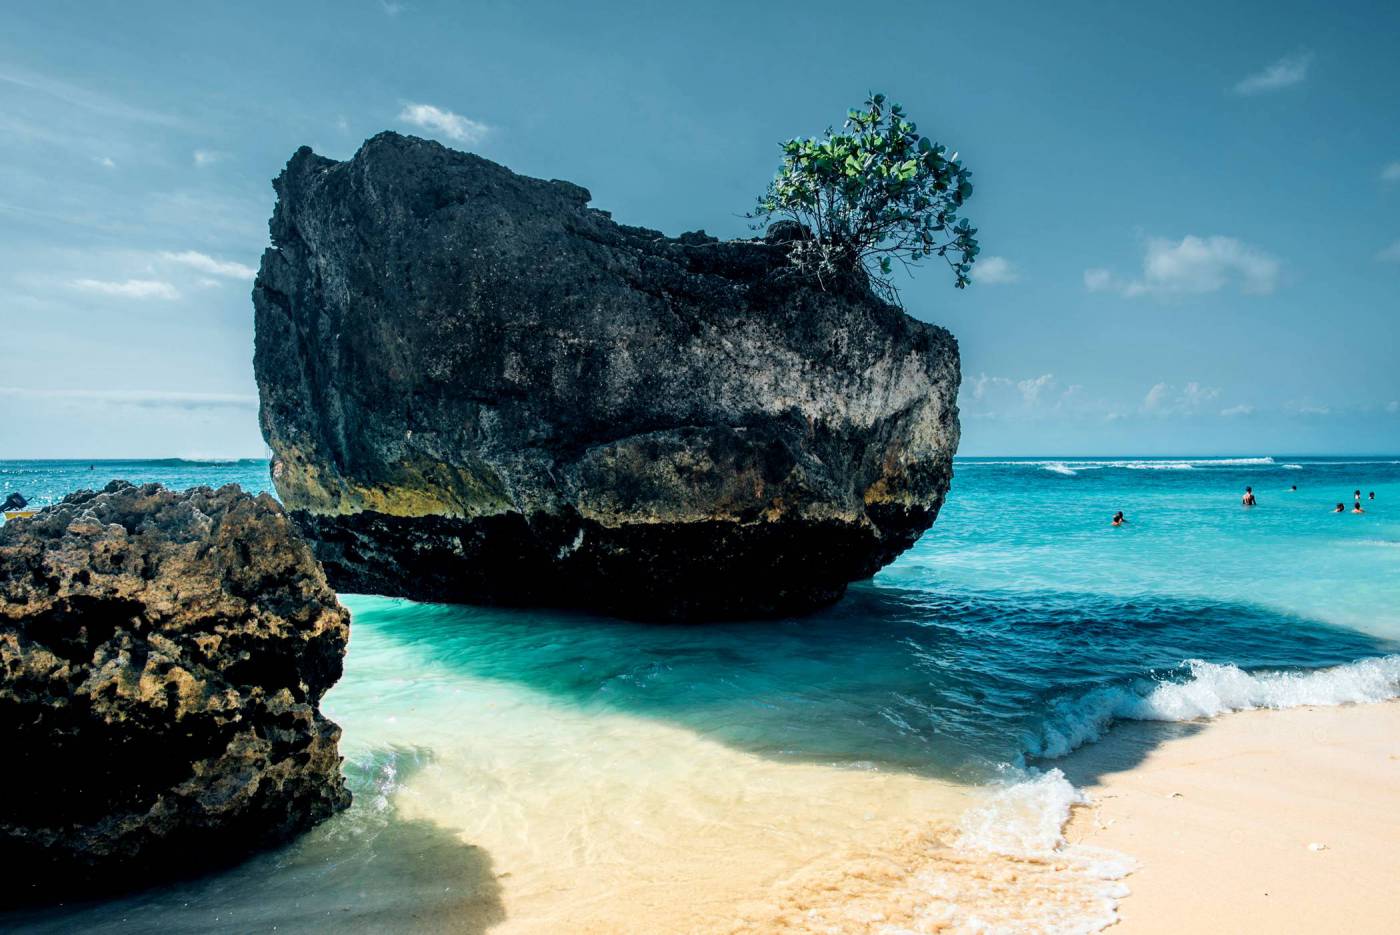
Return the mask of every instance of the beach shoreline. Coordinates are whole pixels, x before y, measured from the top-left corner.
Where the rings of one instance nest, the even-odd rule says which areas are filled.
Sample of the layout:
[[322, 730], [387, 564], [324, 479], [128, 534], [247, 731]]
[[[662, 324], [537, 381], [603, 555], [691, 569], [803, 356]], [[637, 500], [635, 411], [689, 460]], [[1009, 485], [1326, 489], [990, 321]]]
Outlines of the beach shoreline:
[[1261, 932], [1299, 931], [1400, 932], [1400, 903], [1393, 898], [1394, 860], [1400, 846], [1400, 701], [1373, 704], [1246, 711], [1203, 722], [1168, 724], [1136, 722], [1119, 724], [1106, 737], [1053, 764], [1090, 798], [1089, 804], [1077, 806], [1064, 832], [1070, 844], [1105, 848], [1131, 855], [1139, 867], [1126, 881], [1131, 893], [1118, 905], [1119, 921], [1112, 930], [1127, 933], [1198, 931]]

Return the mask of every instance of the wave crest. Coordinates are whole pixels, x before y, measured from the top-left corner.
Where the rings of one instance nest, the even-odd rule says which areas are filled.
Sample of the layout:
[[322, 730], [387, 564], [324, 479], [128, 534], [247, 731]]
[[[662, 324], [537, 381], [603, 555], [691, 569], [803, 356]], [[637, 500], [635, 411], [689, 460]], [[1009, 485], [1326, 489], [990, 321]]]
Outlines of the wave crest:
[[1331, 705], [1378, 702], [1400, 697], [1400, 655], [1390, 655], [1312, 671], [1249, 673], [1232, 664], [1219, 665], [1196, 659], [1186, 661], [1191, 675], [1184, 681], [1142, 681], [1126, 687], [1115, 686], [1097, 689], [1078, 697], [1054, 702], [1045, 726], [1026, 745], [1026, 754], [1041, 758], [1061, 757], [1088, 742], [1097, 741], [1116, 720], [1183, 721], [1214, 717], [1229, 712], [1263, 708], [1280, 709], [1311, 705]]

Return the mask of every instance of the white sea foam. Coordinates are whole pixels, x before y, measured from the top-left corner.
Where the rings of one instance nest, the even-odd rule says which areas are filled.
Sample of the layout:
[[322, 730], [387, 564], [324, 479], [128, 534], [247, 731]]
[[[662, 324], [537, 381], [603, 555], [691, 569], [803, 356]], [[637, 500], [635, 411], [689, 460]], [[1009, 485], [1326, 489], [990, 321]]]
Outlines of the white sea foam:
[[[960, 821], [955, 847], [970, 854], [1000, 855], [1018, 860], [1027, 869], [1016, 885], [1032, 898], [1042, 884], [1075, 894], [1067, 903], [1037, 905], [1033, 930], [1072, 933], [1098, 932], [1117, 921], [1117, 903], [1130, 892], [1123, 879], [1137, 868], [1136, 860], [1125, 854], [1066, 841], [1064, 831], [1073, 807], [1090, 802], [1086, 794], [1073, 786], [1060, 770], [1007, 766], [1005, 777], [983, 802], [969, 810]], [[1400, 696], [1400, 654], [1309, 672], [1246, 672], [1235, 666], [1189, 660], [1190, 678], [1181, 682], [1144, 682], [1129, 688], [1104, 688], [1054, 706], [1049, 725], [1027, 748], [1030, 755], [1058, 757], [1100, 737], [1115, 720], [1186, 721], [1240, 710], [1385, 701]], [[993, 919], [980, 930], [1021, 930], [1007, 919]], [[1054, 866], [1054, 875], [1043, 884], [1036, 874], [1045, 866]], [[937, 887], [957, 885], [945, 878], [937, 878]], [[958, 893], [936, 892], [945, 902]]]
[[1195, 470], [1195, 465], [1189, 462], [1179, 461], [1143, 461], [1139, 462], [1126, 462], [1116, 465], [1131, 470]]
[[1223, 467], [1276, 466], [1275, 459], [1267, 457], [1228, 458], [1197, 458], [1085, 459], [1038, 460], [959, 461], [960, 466], [1019, 466], [1037, 468], [1062, 474], [1109, 468], [1137, 470], [1190, 470], [1198, 468]]
[[1249, 673], [1231, 664], [1221, 665], [1189, 659], [1190, 677], [1182, 682], [1144, 682], [1128, 687], [1106, 687], [1054, 704], [1045, 728], [1026, 745], [1028, 755], [1056, 758], [1100, 737], [1117, 720], [1182, 721], [1213, 717], [1229, 712], [1262, 708], [1279, 709], [1310, 705], [1334, 705], [1385, 701], [1400, 696], [1400, 655], [1390, 655], [1314, 671]]
[[1028, 890], [1027, 896], [1035, 896], [1034, 867], [1052, 866], [1049, 886], [1077, 893], [1075, 899], [1062, 907], [1046, 901], [1031, 915], [1029, 927], [987, 927], [992, 931], [1030, 930], [1063, 933], [1087, 933], [1099, 931], [1115, 923], [1118, 902], [1130, 892], [1123, 879], [1137, 868], [1136, 860], [1119, 852], [1065, 841], [1064, 830], [1074, 806], [1090, 802], [1086, 794], [1074, 787], [1057, 768], [1046, 771], [1010, 769], [1007, 779], [986, 801], [969, 810], [961, 819], [955, 847], [966, 852], [1002, 855], [1023, 862], [1028, 879], [1017, 883]]
[[1283, 468], [1290, 470], [1303, 470], [1303, 465], [1295, 463], [1286, 463], [1280, 466]]

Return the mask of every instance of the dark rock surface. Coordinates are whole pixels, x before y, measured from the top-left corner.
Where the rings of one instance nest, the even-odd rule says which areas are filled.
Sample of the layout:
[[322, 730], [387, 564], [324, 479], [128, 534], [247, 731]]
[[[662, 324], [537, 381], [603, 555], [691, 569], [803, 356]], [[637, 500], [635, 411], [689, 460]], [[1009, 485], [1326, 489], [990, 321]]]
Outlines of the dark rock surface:
[[878, 300], [863, 282], [825, 290], [792, 274], [783, 240], [720, 242], [698, 231], [675, 238], [613, 222], [576, 184], [523, 177], [485, 159], [387, 132], [369, 140], [349, 162], [335, 162], [301, 148], [274, 183], [279, 198], [254, 292], [261, 427], [274, 453], [273, 482], [338, 589], [459, 602], [574, 605], [645, 617], [707, 618], [801, 612], [831, 601], [909, 547], [934, 520], [948, 488], [957, 440], [958, 354], [952, 335]]
[[228, 862], [255, 848], [286, 839], [348, 805], [337, 746], [340, 729], [318, 712], [320, 696], [340, 677], [349, 619], [279, 504], [266, 494], [254, 498], [234, 486], [175, 491], [115, 481], [99, 493], [83, 490], [27, 519], [0, 526], [0, 738], [5, 754], [0, 776], [0, 865], [5, 866], [5, 902], [56, 896], [73, 899]]

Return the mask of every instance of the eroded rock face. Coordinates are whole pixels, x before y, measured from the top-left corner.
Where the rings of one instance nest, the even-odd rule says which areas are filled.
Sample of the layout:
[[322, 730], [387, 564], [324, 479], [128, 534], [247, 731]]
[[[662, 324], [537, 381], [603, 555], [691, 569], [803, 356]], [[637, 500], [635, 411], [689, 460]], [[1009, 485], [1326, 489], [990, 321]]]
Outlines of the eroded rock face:
[[793, 275], [781, 242], [721, 242], [697, 232], [676, 238], [612, 222], [576, 184], [520, 177], [494, 162], [387, 132], [371, 139], [346, 163], [300, 149], [274, 184], [279, 197], [254, 294], [262, 429], [274, 453], [273, 482], [338, 589], [445, 601], [586, 606], [635, 616], [728, 617], [799, 612], [829, 602], [905, 550], [932, 523], [947, 491], [957, 439], [958, 354], [953, 337], [877, 299], [863, 283], [825, 290]]
[[138, 487], [116, 480], [99, 493], [80, 491], [34, 516], [0, 526], [0, 739], [6, 752], [0, 775], [0, 865], [6, 866], [6, 901], [23, 901], [57, 894], [69, 899], [230, 861], [254, 848], [288, 838], [349, 804], [337, 749], [340, 729], [317, 711], [321, 695], [340, 677], [349, 621], [309, 550], [270, 495], [250, 496], [234, 486], [175, 493], [155, 484]]

